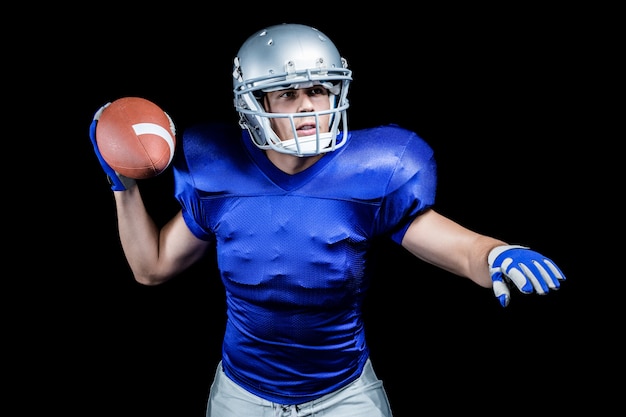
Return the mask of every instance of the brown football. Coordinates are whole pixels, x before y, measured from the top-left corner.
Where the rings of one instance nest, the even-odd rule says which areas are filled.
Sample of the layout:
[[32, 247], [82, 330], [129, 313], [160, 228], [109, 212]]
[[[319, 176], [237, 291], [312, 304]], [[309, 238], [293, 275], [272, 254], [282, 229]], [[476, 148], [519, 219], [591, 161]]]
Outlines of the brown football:
[[150, 100], [138, 97], [123, 97], [112, 102], [102, 110], [96, 126], [96, 141], [100, 152], [105, 161], [118, 173], [127, 177], [137, 179], [151, 178], [163, 172], [170, 164], [173, 158], [176, 144], [175, 128], [173, 122], [164, 110]]

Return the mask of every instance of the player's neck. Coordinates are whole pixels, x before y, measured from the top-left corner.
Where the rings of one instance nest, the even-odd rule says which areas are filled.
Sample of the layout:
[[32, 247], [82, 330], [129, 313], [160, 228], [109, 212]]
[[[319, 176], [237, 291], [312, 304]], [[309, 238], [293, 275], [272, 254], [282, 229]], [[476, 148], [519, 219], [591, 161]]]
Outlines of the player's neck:
[[265, 151], [268, 158], [277, 168], [286, 173], [291, 175], [296, 174], [305, 170], [317, 162], [324, 154], [307, 157], [300, 157], [282, 153], [269, 149]]

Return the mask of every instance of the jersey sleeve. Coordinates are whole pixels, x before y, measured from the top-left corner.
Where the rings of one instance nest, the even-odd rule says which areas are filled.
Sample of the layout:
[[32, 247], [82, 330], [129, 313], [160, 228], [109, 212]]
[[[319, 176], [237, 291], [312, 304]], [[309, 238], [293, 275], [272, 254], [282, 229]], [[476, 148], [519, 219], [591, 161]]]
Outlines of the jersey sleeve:
[[183, 217], [189, 229], [197, 238], [208, 241], [215, 237], [203, 220], [206, 216], [206, 205], [202, 204], [202, 199], [199, 194], [206, 186], [212, 177], [220, 177], [223, 173], [219, 164], [220, 156], [228, 153], [224, 146], [220, 147], [220, 143], [227, 145], [236, 131], [224, 124], [207, 123], [194, 126], [185, 131], [176, 153], [173, 165], [175, 196], [181, 206]]
[[193, 178], [189, 170], [188, 164], [184, 156], [184, 149], [177, 153], [174, 165], [175, 191], [175, 196], [181, 206], [182, 215], [188, 228], [198, 238], [202, 240], [211, 240], [211, 235], [194, 219], [201, 218], [202, 205], [199, 203], [199, 199], [194, 197], [196, 192], [193, 186]]
[[392, 240], [400, 244], [406, 231], [413, 220], [433, 205], [435, 201], [437, 182], [437, 167], [433, 150], [423, 139], [413, 132], [404, 131], [408, 135], [405, 148], [390, 178], [388, 190], [382, 203], [380, 221], [384, 226], [389, 225], [389, 233]]

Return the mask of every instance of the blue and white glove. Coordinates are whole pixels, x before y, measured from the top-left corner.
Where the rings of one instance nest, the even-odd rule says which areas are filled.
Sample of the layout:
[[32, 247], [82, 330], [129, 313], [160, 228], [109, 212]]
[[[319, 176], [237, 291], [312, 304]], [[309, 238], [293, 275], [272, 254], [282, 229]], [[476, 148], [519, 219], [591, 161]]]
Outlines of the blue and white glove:
[[561, 270], [548, 258], [526, 247], [517, 245], [504, 245], [493, 248], [488, 255], [489, 270], [493, 283], [493, 291], [502, 306], [506, 307], [510, 300], [509, 282], [513, 282], [520, 292], [528, 294], [534, 291], [538, 294], [545, 294], [551, 290], [558, 290], [561, 281], [566, 279]]
[[133, 186], [136, 182], [136, 180], [123, 176], [115, 171], [104, 159], [98, 147], [96, 139], [96, 129], [99, 118], [105, 108], [112, 103], [109, 102], [101, 107], [94, 115], [90, 128], [90, 138], [96, 155], [111, 184], [111, 189], [114, 191], [124, 191]]

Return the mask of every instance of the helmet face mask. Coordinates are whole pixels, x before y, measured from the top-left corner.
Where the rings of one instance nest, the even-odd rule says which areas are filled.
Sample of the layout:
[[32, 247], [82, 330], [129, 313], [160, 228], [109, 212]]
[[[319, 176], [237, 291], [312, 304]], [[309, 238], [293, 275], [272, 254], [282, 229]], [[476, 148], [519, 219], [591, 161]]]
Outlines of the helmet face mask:
[[[240, 124], [242, 128], [247, 129], [255, 145], [262, 149], [272, 149], [278, 152], [300, 156], [311, 156], [331, 151], [342, 147], [348, 134], [346, 111], [349, 106], [347, 95], [352, 78], [345, 59], [341, 57], [333, 43], [322, 33], [311, 27], [295, 24], [283, 24], [264, 29], [251, 36], [241, 47], [234, 61], [233, 82], [235, 107], [240, 116]], [[265, 93], [285, 89], [309, 87], [315, 85], [321, 85], [329, 91], [330, 109], [305, 113], [268, 113], [263, 106], [262, 99]], [[271, 126], [271, 119], [284, 118], [289, 120], [294, 134], [291, 140], [281, 140]], [[316, 122], [316, 134], [298, 138], [295, 127], [298, 117], [314, 117]], [[320, 119], [329, 114], [328, 133], [320, 133]]]

